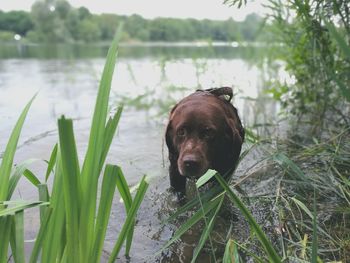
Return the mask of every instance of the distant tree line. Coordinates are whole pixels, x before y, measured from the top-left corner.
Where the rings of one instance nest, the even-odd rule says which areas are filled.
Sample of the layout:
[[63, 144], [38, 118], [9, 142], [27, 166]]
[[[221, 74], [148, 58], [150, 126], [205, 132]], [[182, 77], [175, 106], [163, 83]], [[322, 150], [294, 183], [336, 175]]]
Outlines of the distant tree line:
[[62, 0], [42, 0], [34, 3], [30, 12], [20, 11], [0, 12], [0, 40], [12, 40], [15, 33], [32, 42], [84, 42], [107, 41], [112, 39], [119, 24], [123, 21], [124, 27], [123, 41], [188, 41], [201, 40], [224, 41], [254, 41], [263, 21], [262, 18], [255, 14], [248, 15], [244, 21], [238, 22], [231, 19], [224, 21], [185, 19], [166, 18], [146, 19], [138, 15], [127, 16], [112, 14], [102, 14], [100, 15], [92, 14], [86, 7], [74, 8], [66, 1]]

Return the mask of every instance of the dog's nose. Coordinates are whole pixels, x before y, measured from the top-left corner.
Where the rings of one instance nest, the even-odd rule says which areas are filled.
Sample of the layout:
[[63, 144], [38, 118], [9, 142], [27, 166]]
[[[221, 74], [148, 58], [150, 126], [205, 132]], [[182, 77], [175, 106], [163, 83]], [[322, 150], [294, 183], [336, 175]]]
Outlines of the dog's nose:
[[185, 160], [184, 163], [186, 168], [194, 168], [198, 166], [198, 162], [194, 160]]
[[184, 160], [183, 159], [185, 169], [190, 172], [194, 172], [198, 170], [200, 165], [199, 161], [193, 157], [191, 156], [187, 156], [189, 157], [185, 157]]

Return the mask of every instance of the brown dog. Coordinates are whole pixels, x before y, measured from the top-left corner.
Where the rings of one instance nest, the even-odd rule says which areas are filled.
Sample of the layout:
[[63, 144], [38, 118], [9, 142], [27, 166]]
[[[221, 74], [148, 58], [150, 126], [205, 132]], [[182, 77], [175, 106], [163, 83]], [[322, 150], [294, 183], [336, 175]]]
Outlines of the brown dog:
[[170, 176], [170, 183], [174, 190], [178, 192], [185, 193], [186, 177], [192, 177], [197, 178], [204, 174], [209, 168], [217, 170], [220, 174], [227, 178], [231, 175], [237, 163], [240, 153], [242, 144], [244, 140], [244, 131], [236, 109], [230, 102], [233, 95], [231, 88], [225, 87], [215, 89], [199, 90], [181, 100], [171, 111], [168, 125], [166, 131], [166, 143], [168, 147], [170, 164], [169, 172]]

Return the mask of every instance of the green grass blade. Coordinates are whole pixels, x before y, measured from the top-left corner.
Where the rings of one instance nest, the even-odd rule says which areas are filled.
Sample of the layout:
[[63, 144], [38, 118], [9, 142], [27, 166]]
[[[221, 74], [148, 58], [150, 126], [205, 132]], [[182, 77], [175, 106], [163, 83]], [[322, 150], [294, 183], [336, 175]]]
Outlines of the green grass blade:
[[1, 218], [0, 219], [0, 231], [1, 235], [0, 250], [0, 262], [8, 262], [7, 258], [8, 254], [8, 247], [10, 239], [12, 221], [13, 214], [11, 215], [7, 215]]
[[298, 166], [290, 159], [285, 155], [284, 154], [279, 152], [280, 153], [277, 153], [272, 156], [272, 160], [273, 160], [279, 165], [283, 168], [290, 173], [292, 172], [294, 174], [301, 180], [305, 182], [309, 182], [309, 180]]
[[[194, 263], [199, 255], [199, 254], [208, 238], [212, 230], [218, 213], [221, 208], [225, 195], [221, 195], [221, 197], [219, 197], [219, 203], [214, 212], [210, 217], [210, 220], [208, 224], [204, 230], [203, 231], [200, 238], [199, 242], [194, 251], [193, 256], [191, 263]], [[213, 176], [215, 175], [214, 173]]]
[[120, 167], [118, 167], [117, 182], [116, 182], [118, 190], [124, 202], [126, 210], [128, 211], [130, 208], [132, 204], [132, 198], [129, 187], [125, 179], [125, 177]]
[[18, 212], [15, 215], [15, 240], [16, 248], [15, 253], [16, 263], [24, 263], [25, 261], [24, 242], [24, 214], [23, 210]]
[[23, 173], [23, 174], [33, 185], [37, 186], [42, 183], [40, 181], [36, 176], [35, 176], [33, 172], [32, 172], [28, 169], [26, 169]]
[[312, 213], [302, 202], [297, 199], [293, 197], [290, 199], [305, 212], [311, 219], [313, 218], [313, 214]]
[[196, 183], [196, 187], [199, 188], [206, 183], [213, 177], [215, 176], [216, 172], [217, 171], [209, 169], [205, 174], [198, 179]]
[[56, 143], [51, 153], [45, 177], [45, 181], [46, 183], [50, 175], [53, 170], [55, 163], [56, 165], [56, 160], [57, 154], [58, 144]]
[[[112, 80], [116, 62], [118, 46], [118, 42], [121, 32], [120, 28], [107, 54], [106, 63], [102, 75], [96, 101], [91, 128], [87, 152], [84, 161], [81, 175], [82, 179], [83, 200], [82, 205], [82, 215], [79, 227], [81, 247], [85, 251], [90, 251], [93, 244], [94, 226], [94, 222], [96, 211], [96, 204], [98, 184], [98, 179], [103, 165], [101, 164], [105, 135], [105, 129], [108, 107], [108, 103]], [[85, 258], [90, 255], [85, 253]]]
[[64, 201], [66, 209], [67, 233], [67, 257], [74, 262], [79, 262], [79, 256], [81, 251], [79, 249], [79, 226], [79, 202], [81, 190], [80, 191], [79, 172], [79, 165], [73, 129], [72, 120], [61, 117], [58, 121], [59, 139], [59, 143], [61, 151], [61, 161], [63, 184]]
[[240, 259], [237, 246], [233, 240], [231, 238], [227, 243], [226, 245], [224, 254], [223, 259], [223, 263], [240, 263]]
[[344, 81], [344, 83], [340, 81], [338, 76], [332, 71], [329, 70], [328, 73], [338, 86], [339, 87], [342, 94], [346, 99], [348, 101], [350, 101], [350, 89]]
[[203, 209], [202, 209], [198, 211], [190, 218], [183, 224], [181, 226], [174, 234], [172, 238], [168, 241], [158, 253], [159, 253], [169, 246], [177, 240], [187, 231], [195, 224], [200, 220], [208, 213], [213, 209], [219, 205], [221, 199], [219, 198], [215, 198], [217, 199], [211, 200], [203, 204]]
[[67, 262], [67, 249], [64, 249], [62, 258], [60, 259], [62, 260], [58, 262], [64, 263]]
[[58, 262], [62, 257], [63, 251], [66, 243], [65, 232], [65, 215], [66, 217], [65, 208], [65, 202], [61, 202], [64, 200], [63, 190], [62, 192], [63, 187], [62, 172], [60, 156], [61, 155], [59, 149], [58, 150], [55, 168], [55, 173], [51, 196], [50, 201], [50, 207], [53, 209], [52, 214], [45, 231], [46, 234], [42, 249], [42, 258], [41, 262]]
[[134, 232], [135, 218], [131, 224], [130, 230], [128, 232], [126, 238], [125, 252], [125, 256], [127, 257], [129, 256], [132, 243], [133, 236]]
[[[164, 224], [170, 222], [175, 219], [180, 215], [184, 213], [190, 209], [200, 204], [200, 201], [198, 195], [181, 207], [173, 214], [162, 223]], [[203, 203], [205, 203], [207, 202], [216, 196], [220, 195], [223, 191], [221, 186], [220, 185], [216, 185], [208, 191], [202, 194], [200, 194], [200, 197]]]
[[[120, 167], [118, 167], [118, 172], [117, 187], [120, 194], [123, 200], [126, 212], [129, 213], [132, 203], [132, 198], [129, 187], [125, 179], [125, 177]], [[132, 223], [132, 226], [129, 231], [126, 238], [126, 242], [125, 255], [128, 256], [130, 251], [133, 236], [134, 230], [134, 223]]]
[[117, 34], [110, 47], [107, 56], [106, 61], [102, 75], [98, 92], [93, 116], [91, 129], [90, 134], [88, 147], [83, 167], [83, 175], [85, 176], [84, 180], [85, 184], [88, 184], [91, 177], [97, 177], [96, 172], [99, 168], [95, 165], [100, 163], [95, 161], [97, 160], [100, 161], [102, 150], [102, 146], [105, 139], [104, 137], [105, 133], [105, 128], [107, 116], [108, 106], [109, 97], [113, 75], [115, 67], [118, 50], [118, 41], [121, 33], [119, 29]]
[[96, 223], [96, 229], [94, 241], [94, 245], [90, 256], [91, 262], [100, 262], [100, 260], [102, 253], [108, 222], [112, 204], [114, 194], [116, 186], [117, 176], [119, 167], [110, 165], [106, 165], [105, 172], [103, 178], [100, 200]]
[[16, 233], [15, 218], [13, 217], [11, 217], [12, 222], [11, 225], [10, 242], [10, 246], [13, 257], [14, 262], [17, 262], [16, 255], [17, 257], [16, 246]]
[[317, 256], [318, 244], [317, 227], [317, 222], [316, 205], [316, 198], [314, 193], [313, 208], [313, 232], [312, 237], [313, 235], [312, 243], [312, 247], [311, 262], [313, 263], [317, 263], [318, 261]]
[[[39, 201], [45, 202], [49, 202], [49, 196], [48, 189], [46, 184], [40, 184], [39, 186], [38, 184], [39, 197]], [[47, 207], [43, 206], [40, 206], [40, 222], [43, 222], [44, 217], [46, 213]]]
[[[21, 130], [30, 107], [35, 97], [35, 95], [28, 103], [23, 110], [11, 134], [5, 150], [3, 156], [2, 161], [0, 167], [0, 201], [5, 201], [8, 196], [9, 184], [9, 180], [12, 168], [14, 156], [17, 146]], [[1, 205], [0, 208], [1, 210]]]
[[22, 201], [20, 202], [0, 202], [0, 204], [6, 205], [16, 203], [14, 206], [8, 207], [2, 210], [0, 210], [0, 217], [5, 217], [11, 215], [12, 215], [17, 212], [30, 208], [42, 205], [47, 205], [47, 203], [45, 203], [38, 201], [33, 201], [31, 202], [27, 201]]
[[348, 59], [350, 59], [350, 49], [349, 44], [346, 43], [346, 39], [339, 33], [333, 23], [328, 21], [327, 19], [323, 19], [324, 22], [330, 34], [335, 40], [339, 47]]
[[145, 180], [145, 176], [144, 176], [141, 181], [139, 187], [139, 188], [135, 196], [130, 209], [123, 226], [119, 234], [118, 238], [111, 254], [108, 262], [111, 263], [115, 261], [126, 238], [127, 233], [129, 232], [131, 228], [135, 221], [135, 217], [138, 210], [148, 187], [148, 183]]
[[122, 113], [123, 107], [118, 107], [118, 109], [117, 111], [112, 118], [109, 118], [105, 130], [103, 145], [102, 150], [100, 164], [100, 168], [101, 170], [104, 163], [111, 144], [117, 128]]
[[[36, 238], [29, 262], [32, 263], [37, 263], [38, 261], [39, 254], [42, 247], [43, 242], [46, 232], [48, 223], [50, 219], [52, 212], [52, 208], [48, 208], [47, 211], [47, 212], [43, 221], [41, 224], [39, 231]], [[53, 262], [55, 261], [50, 261]]]
[[217, 173], [215, 176], [218, 181], [222, 187], [223, 187], [231, 201], [237, 206], [249, 223], [253, 230], [256, 234], [263, 247], [269, 258], [270, 262], [281, 262], [281, 259], [275, 250], [273, 246], [264, 233], [253, 217], [250, 212], [244, 205], [242, 202], [230, 188], [225, 180]]
[[10, 200], [17, 185], [24, 172], [30, 164], [38, 160], [36, 159], [30, 159], [28, 160], [27, 160], [13, 168], [12, 174], [9, 180], [9, 184], [7, 200]]

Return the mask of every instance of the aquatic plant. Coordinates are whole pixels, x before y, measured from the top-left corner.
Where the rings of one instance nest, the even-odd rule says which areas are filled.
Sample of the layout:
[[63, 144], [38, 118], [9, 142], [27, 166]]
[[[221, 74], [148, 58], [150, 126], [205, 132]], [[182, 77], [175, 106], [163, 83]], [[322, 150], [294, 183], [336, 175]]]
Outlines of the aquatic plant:
[[[117, 186], [124, 203], [127, 216], [115, 243], [113, 250], [109, 256], [109, 262], [115, 261], [123, 245], [126, 241], [125, 255], [129, 254], [132, 240], [136, 214], [146, 192], [148, 185], [144, 176], [140, 181], [137, 191], [133, 199], [127, 183], [120, 167], [116, 165], [104, 164], [122, 113], [122, 107], [106, 122], [107, 116], [109, 95], [118, 49], [119, 30], [108, 52], [107, 58], [100, 83], [93, 116], [87, 152], [81, 168], [77, 153], [72, 120], [62, 116], [58, 121], [59, 143], [53, 149], [50, 157], [44, 182], [40, 182], [34, 174], [27, 169], [29, 162], [13, 167], [13, 158], [22, 126], [33, 99], [28, 104], [23, 111], [13, 131], [3, 156], [0, 168], [0, 231], [2, 238], [0, 245], [0, 262], [7, 262], [10, 244], [12, 257], [15, 262], [25, 262], [24, 241], [24, 210], [35, 206], [40, 207], [40, 227], [34, 243], [29, 262], [100, 262], [115, 190]], [[9, 201], [18, 181], [23, 173], [38, 189], [40, 201]], [[47, 183], [48, 177], [54, 175], [51, 194]], [[103, 169], [102, 184], [99, 179]]]

